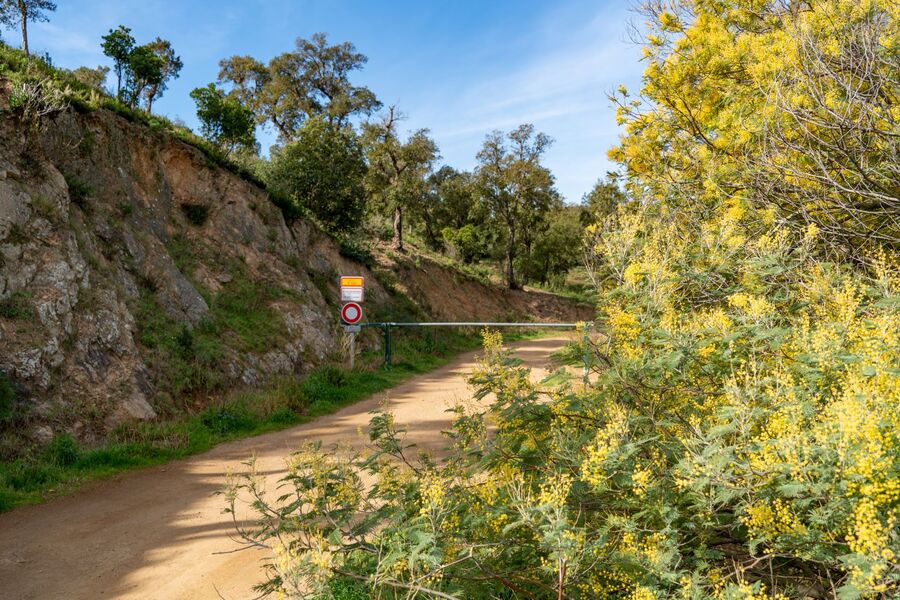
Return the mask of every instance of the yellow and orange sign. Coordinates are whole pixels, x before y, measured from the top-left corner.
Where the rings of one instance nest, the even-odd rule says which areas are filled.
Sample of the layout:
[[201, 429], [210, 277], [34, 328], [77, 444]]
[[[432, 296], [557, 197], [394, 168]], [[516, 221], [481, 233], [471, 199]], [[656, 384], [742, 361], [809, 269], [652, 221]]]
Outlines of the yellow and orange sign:
[[364, 286], [364, 277], [360, 276], [340, 276], [340, 286], [343, 287], [360, 287], [360, 288]]
[[340, 276], [340, 296], [341, 302], [362, 302], [364, 299], [364, 277], [360, 276]]

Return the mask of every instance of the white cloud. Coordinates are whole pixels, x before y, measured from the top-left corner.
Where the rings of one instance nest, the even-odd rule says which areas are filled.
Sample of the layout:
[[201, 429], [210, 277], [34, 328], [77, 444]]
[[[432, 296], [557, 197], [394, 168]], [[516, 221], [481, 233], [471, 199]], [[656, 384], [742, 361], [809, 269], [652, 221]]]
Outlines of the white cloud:
[[576, 201], [612, 166], [606, 158], [606, 149], [615, 142], [618, 132], [614, 119], [614, 112], [606, 95], [620, 83], [632, 84], [638, 80], [641, 68], [637, 49], [625, 40], [627, 14], [619, 8], [607, 6], [586, 22], [572, 22], [576, 15], [550, 15], [542, 17], [543, 27], [531, 42], [529, 54], [501, 72], [481, 72], [469, 85], [454, 89], [443, 89], [411, 110], [417, 126], [430, 126], [447, 162], [462, 168], [473, 167], [475, 155], [486, 133], [494, 129], [507, 130], [528, 121], [557, 140], [546, 155], [546, 163], [555, 173], [559, 190], [571, 201]]
[[102, 55], [99, 51], [99, 42], [75, 31], [65, 29], [52, 23], [39, 22], [32, 26], [33, 36], [38, 43], [53, 54], [66, 54], [77, 53], [83, 55]]

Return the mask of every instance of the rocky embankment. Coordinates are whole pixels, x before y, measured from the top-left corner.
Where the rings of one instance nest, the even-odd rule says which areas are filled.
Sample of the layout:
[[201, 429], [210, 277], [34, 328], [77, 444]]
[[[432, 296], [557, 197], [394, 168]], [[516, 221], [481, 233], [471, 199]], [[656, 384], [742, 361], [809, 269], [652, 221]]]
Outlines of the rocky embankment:
[[123, 421], [164, 417], [227, 387], [260, 385], [277, 375], [301, 372], [330, 360], [341, 348], [334, 287], [338, 274], [362, 273], [368, 276], [367, 309], [391, 315], [399, 295], [405, 295], [404, 303], [434, 318], [499, 319], [515, 315], [551, 319], [590, 318], [590, 310], [545, 294], [513, 293], [472, 281], [432, 263], [395, 265], [395, 272], [374, 272], [342, 255], [336, 242], [302, 219], [288, 223], [263, 189], [211, 163], [200, 150], [101, 109], [88, 115], [67, 111], [37, 132], [8, 119], [0, 121], [0, 378], [11, 394], [0, 427], [16, 427], [15, 438], [42, 441], [63, 430], [89, 442]]

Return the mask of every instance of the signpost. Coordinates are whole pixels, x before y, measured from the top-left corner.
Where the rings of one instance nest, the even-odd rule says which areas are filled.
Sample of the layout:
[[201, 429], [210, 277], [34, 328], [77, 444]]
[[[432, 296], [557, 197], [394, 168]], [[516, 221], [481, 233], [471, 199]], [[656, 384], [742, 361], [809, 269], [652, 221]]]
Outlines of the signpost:
[[347, 325], [357, 325], [362, 318], [362, 308], [357, 302], [346, 302], [341, 309], [341, 315], [343, 322]]
[[349, 335], [350, 370], [354, 369], [355, 357], [355, 343], [356, 335], [361, 329], [360, 325], [363, 315], [363, 310], [361, 304], [364, 300], [364, 290], [365, 278], [361, 276], [340, 276], [340, 282], [341, 318], [345, 332]]

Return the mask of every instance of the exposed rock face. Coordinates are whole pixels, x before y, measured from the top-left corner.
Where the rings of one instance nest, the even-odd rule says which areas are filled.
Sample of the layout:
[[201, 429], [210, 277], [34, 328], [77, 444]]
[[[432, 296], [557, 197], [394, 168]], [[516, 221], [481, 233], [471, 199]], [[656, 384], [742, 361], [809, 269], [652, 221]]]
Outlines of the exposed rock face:
[[[62, 428], [88, 440], [129, 419], [150, 419], [168, 409], [173, 386], [146, 334], [163, 335], [167, 344], [182, 334], [189, 347], [190, 333], [155, 333], [159, 319], [190, 332], [218, 319], [226, 325], [216, 332], [223, 385], [260, 385], [276, 374], [300, 372], [324, 362], [338, 350], [339, 328], [333, 285], [338, 273], [368, 274], [367, 304], [391, 303], [391, 296], [364, 267], [340, 256], [336, 244], [304, 220], [288, 224], [262, 189], [211, 164], [197, 149], [102, 110], [85, 116], [70, 111], [58, 117], [41, 134], [25, 133], [9, 120], [0, 121], [0, 368], [24, 391], [35, 426], [33, 436], [43, 437]], [[423, 311], [439, 316], [494, 318], [528, 311], [528, 302], [469, 281], [458, 289], [460, 301], [442, 302], [443, 284], [428, 286], [431, 277], [444, 283], [450, 275], [435, 265], [430, 271], [402, 273], [402, 277]], [[239, 292], [244, 303], [253, 303], [257, 293], [274, 326], [271, 340], [249, 345], [223, 315], [222, 298]], [[479, 307], [478, 296], [488, 299]]]
[[[247, 384], [261, 384], [274, 374], [295, 372], [322, 362], [335, 348], [337, 328], [332, 309], [310, 277], [332, 279], [336, 272], [329, 260], [309, 261], [310, 245], [332, 246], [330, 241], [304, 222], [288, 226], [262, 189], [209, 164], [198, 150], [101, 111], [89, 115], [63, 114], [39, 136], [26, 139], [11, 121], [0, 124], [0, 302], [0, 367], [28, 392], [34, 413], [54, 422], [93, 416], [95, 422], [88, 434], [130, 419], [154, 418], [162, 376], [149, 367], [139, 336], [138, 305], [143, 300], [190, 329], [210, 315], [209, 301], [240, 272], [249, 281], [293, 292], [271, 306], [282, 320], [285, 334], [265, 353], [246, 352], [225, 339], [226, 377]], [[191, 209], [204, 218], [188, 219]]]

